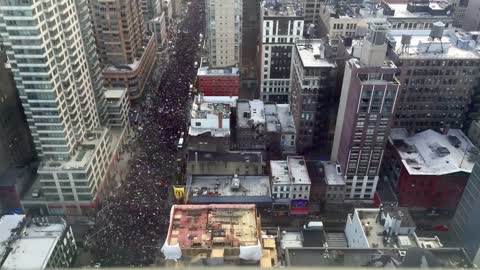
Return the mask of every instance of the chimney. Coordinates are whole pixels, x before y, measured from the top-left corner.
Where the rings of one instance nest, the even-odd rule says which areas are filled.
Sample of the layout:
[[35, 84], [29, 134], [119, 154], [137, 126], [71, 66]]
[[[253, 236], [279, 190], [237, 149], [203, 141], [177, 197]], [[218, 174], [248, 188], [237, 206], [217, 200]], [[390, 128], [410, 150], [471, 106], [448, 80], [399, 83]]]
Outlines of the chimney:
[[444, 126], [442, 132], [443, 135], [448, 135], [449, 129], [450, 129], [450, 125], [448, 124], [444, 124]]
[[223, 127], [223, 112], [219, 112], [218, 115], [218, 126], [221, 130]]

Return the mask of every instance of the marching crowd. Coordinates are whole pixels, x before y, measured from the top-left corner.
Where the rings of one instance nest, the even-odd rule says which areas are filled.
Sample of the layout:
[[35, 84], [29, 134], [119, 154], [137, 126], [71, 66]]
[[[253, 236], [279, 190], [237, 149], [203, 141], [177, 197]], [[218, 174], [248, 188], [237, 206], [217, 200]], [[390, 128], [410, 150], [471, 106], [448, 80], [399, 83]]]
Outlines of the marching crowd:
[[196, 62], [199, 36], [205, 26], [204, 1], [196, 0], [190, 2], [185, 19], [179, 23], [175, 41], [171, 45], [169, 51], [169, 61], [161, 78], [159, 88], [147, 94], [145, 101], [138, 107], [144, 117], [138, 122], [139, 127], [134, 141], [135, 155], [130, 162], [130, 169], [125, 182], [121, 187], [108, 201], [102, 210], [98, 214], [94, 232], [90, 237], [92, 250], [96, 261], [103, 265], [141, 266], [153, 263], [156, 255], [159, 251], [167, 233], [170, 211], [170, 206], [168, 200], [168, 190], [176, 180], [175, 176], [177, 172], [177, 142], [181, 133], [186, 131], [188, 124], [188, 116], [191, 99], [189, 95], [189, 86], [195, 75], [196, 70], [193, 63]]

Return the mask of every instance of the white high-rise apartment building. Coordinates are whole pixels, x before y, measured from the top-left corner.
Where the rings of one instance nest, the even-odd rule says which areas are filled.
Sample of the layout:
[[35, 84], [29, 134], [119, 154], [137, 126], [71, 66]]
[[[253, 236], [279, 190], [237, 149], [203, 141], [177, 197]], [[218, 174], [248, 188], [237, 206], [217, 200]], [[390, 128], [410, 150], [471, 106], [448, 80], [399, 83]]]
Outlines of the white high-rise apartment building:
[[107, 111], [106, 100], [104, 94], [103, 78], [101, 75], [102, 70], [101, 69], [99, 63], [94, 36], [93, 28], [88, 7], [88, 0], [76, 0], [75, 3], [77, 8], [80, 26], [85, 54], [88, 56], [87, 61], [94, 93], [94, 95], [101, 123], [104, 124], [107, 122]]
[[73, 208], [79, 211], [74, 214], [81, 214], [81, 209], [90, 207], [107, 174], [120, 139], [123, 135], [124, 128], [116, 134], [101, 124], [106, 118], [105, 100], [86, 0], [0, 0], [0, 42], [7, 55], [37, 152], [41, 162], [38, 172], [39, 177], [32, 188], [31, 198], [22, 198], [22, 203], [30, 205], [41, 205], [47, 208]]
[[3, 42], [13, 72], [14, 78], [33, 138], [38, 155], [46, 159], [67, 159], [73, 154], [76, 145], [84, 139], [87, 131], [99, 125], [99, 118], [95, 103], [85, 50], [83, 44], [79, 19], [76, 11], [75, 2], [66, 0], [55, 1], [37, 0], [1, 0], [0, 5], [0, 10], [3, 20], [0, 25]]
[[242, 0], [206, 0], [206, 14], [207, 22], [206, 31], [208, 44], [207, 44], [209, 59], [209, 63], [211, 67], [225, 67], [239, 65], [241, 43], [242, 23], [242, 13], [243, 7]]

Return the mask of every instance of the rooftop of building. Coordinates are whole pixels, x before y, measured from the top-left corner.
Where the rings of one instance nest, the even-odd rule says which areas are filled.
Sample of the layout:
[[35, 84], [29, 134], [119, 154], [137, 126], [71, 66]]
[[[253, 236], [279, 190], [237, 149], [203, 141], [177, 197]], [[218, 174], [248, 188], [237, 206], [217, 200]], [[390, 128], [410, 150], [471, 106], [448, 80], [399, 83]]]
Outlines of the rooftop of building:
[[415, 223], [412, 217], [409, 212], [408, 208], [404, 207], [384, 206], [383, 211], [398, 220], [401, 220], [401, 227], [415, 227]]
[[271, 160], [270, 163], [270, 168], [272, 180], [273, 185], [274, 184], [289, 184], [290, 182], [290, 177], [289, 177], [287, 161], [285, 160]]
[[295, 248], [306, 247], [304, 248], [313, 247], [324, 247], [326, 243], [326, 234], [323, 228], [323, 222], [309, 222], [318, 224], [320, 226], [311, 228], [306, 225], [301, 229], [290, 229], [282, 230], [279, 236], [280, 240], [280, 245], [282, 249], [291, 248]]
[[[19, 238], [13, 241], [10, 245], [11, 250], [1, 268], [10, 269], [44, 269], [57, 243], [68, 227], [66, 221], [58, 217], [44, 217], [40, 218], [29, 219]], [[13, 219], [18, 218], [14, 216]]]
[[422, 17], [426, 18], [431, 17], [440, 18], [444, 17], [445, 18], [449, 17], [449, 10], [452, 4], [445, 0], [427, 0], [425, 5], [421, 8], [415, 9], [408, 8], [408, 3], [384, 3], [386, 12], [389, 12], [386, 10], [390, 10], [394, 11], [394, 14], [388, 17], [401, 18], [413, 18]]
[[239, 248], [242, 246], [255, 246], [259, 244], [259, 225], [255, 205], [249, 204], [230, 205], [226, 204], [213, 204], [209, 205], [174, 205], [171, 210], [169, 230], [166, 242], [172, 246], [178, 244], [181, 249], [199, 248], [211, 250], [217, 248], [225, 249], [232, 248]]
[[24, 215], [5, 215], [0, 218], [0, 262], [2, 259], [6, 254], [7, 249], [8, 245], [8, 242], [12, 235], [14, 230], [19, 227], [21, 227], [20, 224], [24, 221], [26, 216]]
[[260, 262], [260, 267], [263, 268], [269, 268], [274, 267], [278, 265], [278, 255], [277, 251], [275, 238], [263, 234], [262, 230], [263, 254], [262, 258]]
[[473, 265], [463, 249], [457, 248], [429, 249], [424, 249], [416, 247], [403, 250], [393, 249], [364, 249], [342, 248], [330, 248], [289, 248], [285, 250], [286, 266], [291, 267], [355, 267], [390, 268], [403, 268], [407, 267], [424, 268], [436, 268], [440, 267], [447, 268], [472, 268]]
[[444, 31], [440, 38], [432, 39], [431, 35], [432, 31], [428, 30], [392, 30], [389, 32], [388, 39], [393, 51], [401, 58], [416, 58], [449, 59], [480, 59], [480, 39], [476, 36], [470, 33], [450, 29]]
[[336, 162], [328, 161], [324, 161], [323, 163], [322, 161], [325, 178], [325, 180], [326, 184], [330, 186], [337, 185], [344, 185], [346, 184], [341, 172], [339, 165], [338, 166]]
[[120, 129], [111, 129], [103, 127], [90, 130], [85, 136], [85, 140], [81, 143], [79, 145], [73, 156], [67, 161], [45, 161], [40, 164], [39, 171], [57, 170], [61, 169], [65, 170], [86, 169], [87, 164], [89, 164], [94, 155], [96, 149], [104, 137], [111, 135], [112, 139], [110, 142], [112, 146], [117, 145], [118, 142], [123, 134], [124, 130]]
[[272, 183], [277, 185], [288, 184], [303, 184], [307, 185], [311, 183], [306, 164], [304, 158], [301, 156], [288, 156], [286, 160], [270, 160], [270, 168], [272, 180]]
[[348, 246], [347, 240], [344, 232], [327, 231], [326, 234], [326, 241], [328, 245], [328, 247], [335, 248], [347, 248]]
[[222, 137], [220, 138], [230, 137], [230, 128], [224, 128], [220, 129], [218, 128], [214, 128], [198, 127], [190, 126], [188, 132], [189, 136], [196, 136], [203, 135], [209, 133], [211, 137], [218, 138]]
[[226, 152], [210, 152], [194, 151], [190, 151], [188, 156], [191, 163], [197, 160], [200, 162], [210, 161], [215, 162], [236, 162], [255, 163], [259, 163], [263, 162], [262, 156], [262, 152], [244, 152], [246, 151], [236, 152], [232, 151]]
[[264, 104], [265, 112], [265, 117], [266, 127], [268, 132], [281, 132], [282, 128], [277, 116], [277, 109], [276, 104], [272, 103], [266, 103], [268, 104]]
[[367, 17], [372, 18], [379, 17], [383, 17], [382, 9], [377, 7], [372, 9], [371, 5], [366, 6], [361, 4], [355, 3], [350, 3], [337, 1], [339, 2], [335, 2], [325, 4], [325, 7], [331, 17], [339, 19], [346, 19], [350, 18], [355, 19], [361, 19]]
[[449, 129], [447, 135], [431, 130], [427, 130], [416, 134], [412, 136], [408, 136], [408, 132], [404, 129], [392, 129], [389, 140], [398, 152], [404, 166], [410, 175], [442, 175], [460, 172], [471, 173], [475, 162], [474, 161], [475, 157], [479, 155], [479, 151], [460, 129]]
[[303, 236], [301, 232], [299, 231], [282, 231], [280, 242], [280, 246], [282, 249], [293, 248], [299, 248], [303, 247]]
[[[53, 236], [48, 236], [41, 238], [22, 238], [16, 241], [14, 248], [5, 261], [3, 265], [4, 269], [44, 269], [53, 250], [59, 237]], [[24, 259], [27, 257], [29, 259]]]
[[39, 171], [48, 171], [50, 170], [55, 171], [61, 169], [65, 170], [74, 169], [86, 169], [87, 165], [93, 157], [96, 148], [99, 147], [99, 144], [104, 136], [107, 136], [108, 132], [108, 128], [98, 128], [93, 130], [92, 130], [86, 135], [84, 140], [79, 146], [72, 157], [68, 160], [60, 161], [44, 161], [40, 164]]
[[295, 44], [298, 53], [303, 67], [316, 68], [320, 68], [324, 67], [329, 68], [334, 68], [338, 65], [333, 61], [330, 61], [326, 58], [325, 53], [325, 45], [323, 40], [319, 39], [314, 39], [310, 40], [297, 40]]
[[325, 236], [323, 230], [310, 230], [300, 229], [302, 230], [290, 231], [282, 231], [281, 236], [280, 245], [282, 249], [293, 248], [300, 248], [305, 247], [303, 248], [316, 247], [323, 247], [325, 243]]
[[[360, 59], [352, 58], [347, 61], [347, 63], [353, 65], [359, 69], [365, 69], [366, 72], [361, 71], [358, 76], [362, 84], [366, 84], [370, 85], [375, 84], [380, 84], [384, 85], [387, 84], [392, 85], [396, 85], [400, 84], [398, 80], [395, 75], [398, 69], [394, 62], [388, 59], [385, 60], [382, 66], [375, 67], [367, 66], [360, 61]], [[378, 69], [378, 73], [391, 74], [394, 76], [386, 78], [386, 75], [381, 79], [369, 77], [368, 74], [369, 74]]]
[[106, 99], [109, 100], [109, 99], [116, 100], [122, 99], [127, 93], [127, 89], [123, 88], [107, 88], [104, 92]]
[[219, 68], [211, 68], [207, 66], [203, 66], [199, 68], [197, 72], [197, 76], [240, 76], [240, 72], [239, 68], [235, 67]]
[[[116, 149], [121, 140], [124, 135], [125, 129], [109, 128], [101, 128], [92, 130], [87, 134], [86, 139], [79, 147], [74, 156], [67, 161], [45, 161], [41, 162], [38, 171], [40, 173], [79, 171], [86, 171], [88, 166], [94, 157], [95, 149], [100, 146], [102, 136], [106, 136], [111, 135], [111, 140], [107, 140], [110, 144], [110, 149]], [[33, 202], [44, 201], [45, 197], [41, 192], [38, 198], [32, 196], [32, 191], [41, 189], [40, 177], [37, 177], [30, 188], [22, 197], [22, 202]]]
[[238, 101], [238, 96], [212, 96], [196, 95], [194, 99], [194, 102], [199, 103], [221, 104], [228, 104], [231, 108], [236, 107], [237, 99]]
[[280, 122], [281, 130], [282, 133], [295, 133], [296, 131], [292, 114], [290, 108], [289, 104], [278, 104], [276, 105], [278, 121]]
[[289, 171], [292, 181], [293, 184], [311, 184], [311, 182], [306, 165], [305, 160], [303, 156], [288, 156], [287, 158], [287, 162]]
[[295, 129], [293, 117], [291, 113], [289, 104], [281, 104], [268, 103], [264, 104], [265, 116], [266, 127], [268, 132], [295, 133]]
[[[365, 4], [347, 3], [347, 1], [342, 2], [338, 1], [337, 4], [327, 4], [326, 7], [330, 14], [330, 17], [345, 19], [351, 18], [354, 19], [365, 19], [369, 20], [377, 18], [400, 18], [398, 19], [407, 18], [440, 18], [438, 19], [448, 18], [448, 11], [451, 5], [445, 0], [431, 0], [427, 7], [422, 9], [417, 9], [417, 11], [413, 11], [414, 9], [408, 9], [408, 3], [388, 3], [383, 1], [381, 5], [371, 5], [376, 3], [373, 1], [365, 2]], [[379, 3], [381, 1], [375, 1]]]
[[[230, 136], [230, 126], [228, 120], [228, 124], [223, 123], [220, 129], [219, 116], [225, 121], [230, 119], [231, 111], [231, 107], [236, 105], [236, 101], [238, 97], [218, 97], [214, 96], [210, 97], [206, 97], [202, 95], [197, 95], [192, 105], [191, 114], [191, 125], [189, 128], [189, 136], [196, 136], [210, 132], [212, 137], [226, 137]], [[201, 126], [197, 126], [196, 119], [211, 119], [208, 121], [198, 121]]]
[[264, 102], [260, 100], [237, 100], [237, 126], [241, 128], [248, 128], [253, 125], [255, 126], [261, 124], [265, 124], [266, 121], [265, 116], [265, 109]]
[[194, 101], [192, 105], [191, 116], [192, 119], [218, 118], [220, 116], [224, 119], [230, 119], [230, 101], [218, 102], [208, 102], [204, 100], [202, 96], [196, 96]]
[[[390, 248], [397, 246], [402, 248], [411, 247], [417, 247], [417, 242], [414, 235], [415, 224], [407, 208], [401, 207], [383, 207], [383, 212], [376, 208], [356, 208], [354, 214], [354, 218], [358, 217], [363, 230], [363, 233], [367, 241], [370, 248]], [[385, 237], [384, 234], [387, 230], [384, 224], [387, 215], [396, 220], [400, 220], [399, 228], [414, 228], [409, 234], [394, 236], [391, 241], [385, 241]], [[347, 232], [347, 239], [349, 236]]]
[[188, 177], [187, 184], [187, 190], [189, 203], [255, 203], [259, 204], [266, 203], [266, 204], [271, 203], [270, 181], [268, 176], [249, 176], [241, 175], [237, 176], [229, 175], [208, 176], [200, 175], [193, 175]]
[[263, 0], [262, 3], [263, 11], [264, 16], [279, 17], [300, 17], [304, 15], [304, 6], [301, 0]]

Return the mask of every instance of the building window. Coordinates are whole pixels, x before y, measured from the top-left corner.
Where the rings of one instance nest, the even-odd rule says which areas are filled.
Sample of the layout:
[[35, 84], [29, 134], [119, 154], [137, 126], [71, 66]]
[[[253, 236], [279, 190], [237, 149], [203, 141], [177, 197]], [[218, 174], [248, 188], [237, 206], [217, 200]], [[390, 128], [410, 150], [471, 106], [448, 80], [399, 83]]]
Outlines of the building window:
[[58, 173], [57, 176], [58, 179], [66, 180], [70, 179], [69, 178], [68, 174], [62, 173]]

